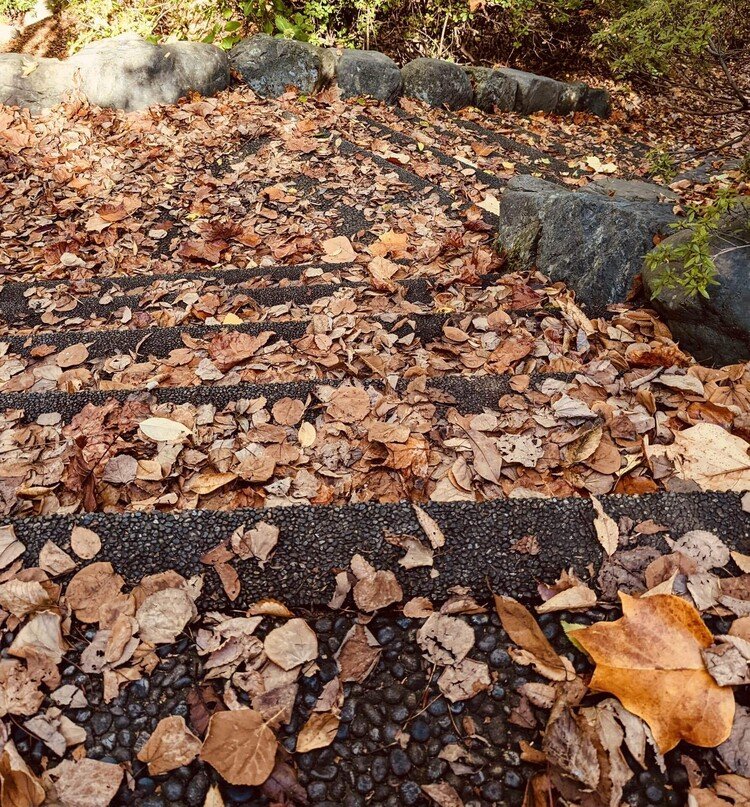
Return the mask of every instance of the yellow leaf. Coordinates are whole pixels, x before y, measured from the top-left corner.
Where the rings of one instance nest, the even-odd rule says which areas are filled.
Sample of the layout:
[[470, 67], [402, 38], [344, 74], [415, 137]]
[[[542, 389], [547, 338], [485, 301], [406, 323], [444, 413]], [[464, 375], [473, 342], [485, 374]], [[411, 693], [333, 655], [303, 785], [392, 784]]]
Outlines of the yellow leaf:
[[619, 529], [617, 523], [609, 516], [604, 511], [601, 504], [596, 497], [591, 496], [591, 502], [597, 514], [594, 520], [594, 524], [598, 540], [604, 549], [607, 555], [611, 555], [617, 549], [619, 541]]
[[239, 325], [243, 324], [243, 320], [234, 313], [231, 312], [226, 314], [222, 320], [222, 325]]
[[725, 741], [731, 732], [735, 708], [734, 694], [730, 687], [720, 687], [706, 670], [701, 651], [713, 643], [713, 637], [692, 605], [676, 595], [658, 595], [639, 599], [620, 592], [624, 616], [615, 622], [601, 622], [575, 632], [576, 639], [597, 665], [590, 684], [591, 690], [613, 693], [628, 710], [648, 722], [661, 753], [666, 753], [682, 739], [702, 747], [714, 747]]
[[326, 747], [330, 745], [338, 732], [339, 724], [339, 717], [330, 712], [323, 713], [313, 713], [301, 730], [298, 737], [296, 748], [296, 753], [305, 753], [312, 750]]

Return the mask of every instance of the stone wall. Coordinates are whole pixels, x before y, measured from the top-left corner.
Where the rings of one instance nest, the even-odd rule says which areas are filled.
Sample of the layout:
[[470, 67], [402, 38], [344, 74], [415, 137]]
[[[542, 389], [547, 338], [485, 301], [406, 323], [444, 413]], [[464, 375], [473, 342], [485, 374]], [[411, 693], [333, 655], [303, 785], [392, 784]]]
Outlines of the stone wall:
[[517, 70], [464, 67], [444, 60], [418, 58], [401, 67], [386, 55], [375, 51], [327, 49], [292, 40], [278, 39], [262, 34], [239, 41], [228, 54], [210, 44], [185, 42], [154, 45], [131, 33], [94, 42], [66, 60], [39, 58], [18, 54], [0, 54], [0, 103], [28, 108], [34, 113], [59, 103], [69, 92], [78, 89], [95, 105], [132, 110], [160, 103], [171, 104], [192, 91], [211, 96], [230, 84], [230, 66], [261, 97], [276, 97], [290, 88], [309, 94], [336, 82], [345, 96], [370, 96], [392, 104], [402, 96], [419, 99], [433, 106], [455, 109], [474, 105], [486, 111], [513, 111], [525, 114], [540, 111], [563, 114], [580, 110], [603, 116], [610, 114], [608, 93], [582, 84], [569, 84]]

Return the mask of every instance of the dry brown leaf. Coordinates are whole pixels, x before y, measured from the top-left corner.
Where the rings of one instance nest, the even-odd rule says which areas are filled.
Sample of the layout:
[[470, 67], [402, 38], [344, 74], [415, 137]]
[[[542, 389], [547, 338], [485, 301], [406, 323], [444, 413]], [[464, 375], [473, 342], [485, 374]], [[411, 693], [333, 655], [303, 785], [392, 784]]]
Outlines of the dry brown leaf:
[[5, 568], [24, 553], [26, 548], [22, 542], [18, 540], [15, 534], [14, 528], [12, 524], [0, 526], [0, 570]]
[[597, 666], [590, 685], [593, 690], [612, 692], [628, 710], [644, 719], [651, 728], [660, 751], [664, 753], [672, 748], [682, 739], [703, 747], [714, 747], [728, 738], [731, 729], [735, 705], [732, 689], [719, 687], [706, 670], [701, 651], [713, 644], [713, 638], [694, 607], [676, 595], [660, 595], [639, 599], [620, 593], [624, 616], [616, 622], [601, 622], [575, 632], [575, 639], [593, 659]]
[[463, 701], [471, 698], [490, 687], [492, 682], [487, 664], [469, 658], [465, 658], [456, 664], [446, 668], [438, 680], [438, 686], [447, 699], [453, 702]]
[[55, 357], [55, 361], [60, 368], [67, 368], [76, 366], [81, 364], [87, 360], [89, 356], [89, 352], [86, 346], [81, 343], [77, 343], [60, 350]]
[[323, 262], [329, 264], [341, 264], [353, 262], [358, 257], [349, 240], [346, 236], [337, 236], [323, 241], [321, 245], [325, 254], [321, 257]]
[[403, 599], [403, 591], [394, 574], [390, 571], [380, 570], [368, 575], [358, 580], [353, 589], [353, 595], [355, 603], [360, 610], [369, 613], [385, 608]]
[[327, 414], [331, 419], [345, 423], [355, 423], [364, 419], [371, 409], [370, 399], [364, 388], [346, 385], [334, 390], [327, 405]]
[[191, 763], [201, 750], [202, 741], [188, 729], [182, 716], [173, 715], [160, 720], [155, 729], [137, 755], [138, 760], [147, 763], [149, 774], [153, 776], [159, 775]]
[[571, 680], [572, 676], [570, 669], [552, 647], [531, 613], [523, 605], [512, 598], [499, 595], [494, 595], [495, 606], [504, 630], [512, 641], [528, 654], [528, 658], [522, 658], [521, 663], [532, 664], [543, 676], [556, 681]]
[[590, 499], [596, 513], [594, 524], [597, 538], [604, 549], [607, 555], [611, 555], [617, 550], [619, 541], [619, 529], [617, 523], [609, 516], [605, 513], [601, 504], [596, 497], [591, 496]]
[[87, 758], [76, 760], [66, 759], [56, 767], [48, 771], [47, 775], [54, 781], [56, 793], [61, 804], [67, 807], [105, 807], [110, 804], [119, 788], [124, 772], [120, 766]]
[[0, 717], [4, 717], [8, 714], [29, 716], [35, 714], [41, 706], [44, 699], [44, 693], [39, 689], [40, 681], [36, 678], [31, 676], [26, 666], [17, 660], [5, 659], [0, 659]]
[[47, 658], [55, 664], [59, 664], [67, 648], [62, 636], [60, 614], [44, 611], [35, 615], [20, 629], [8, 650], [9, 654], [21, 658], [40, 656]]
[[124, 581], [122, 577], [114, 572], [110, 562], [96, 562], [86, 566], [75, 574], [68, 585], [65, 594], [67, 602], [74, 611], [77, 618], [84, 623], [98, 622], [100, 607], [105, 603], [110, 603], [124, 598], [121, 592]]
[[330, 712], [314, 712], [300, 731], [297, 740], [296, 753], [305, 753], [309, 751], [329, 746], [333, 741], [338, 731], [340, 720], [338, 716]]
[[102, 546], [100, 537], [97, 533], [87, 528], [77, 525], [72, 528], [70, 540], [71, 548], [78, 557], [85, 560], [90, 560], [98, 554]]
[[218, 784], [213, 784], [207, 792], [203, 807], [225, 807], [225, 803], [223, 799]]
[[44, 545], [40, 551], [39, 558], [39, 565], [44, 571], [53, 576], [61, 575], [71, 571], [76, 567], [76, 563], [69, 555], [50, 540], [48, 540]]
[[422, 790], [440, 807], [464, 807], [464, 803], [455, 789], [455, 788], [446, 782], [422, 785]]
[[435, 550], [445, 545], [445, 537], [441, 529], [435, 520], [429, 514], [416, 504], [412, 504], [412, 508], [419, 523], [430, 542], [431, 545]]
[[22, 618], [35, 611], [40, 610], [50, 605], [49, 593], [38, 581], [24, 581], [14, 578], [0, 585], [0, 607], [17, 617]]
[[708, 571], [713, 568], [722, 568], [730, 561], [730, 550], [717, 536], [710, 532], [702, 530], [694, 530], [684, 534], [674, 545], [673, 549], [693, 559], [699, 571]]
[[214, 713], [209, 722], [207, 734], [200, 752], [200, 758], [211, 766], [229, 783], [235, 785], [256, 786], [264, 783], [272, 773], [278, 743], [273, 733], [259, 713], [251, 709], [240, 709], [233, 711], [222, 711]]
[[361, 683], [365, 680], [377, 665], [381, 652], [381, 647], [367, 627], [357, 623], [349, 631], [344, 638], [336, 656], [340, 671], [340, 678], [342, 683], [353, 681]]
[[267, 655], [272, 661], [285, 670], [290, 670], [315, 659], [318, 654], [318, 644], [316, 634], [303, 619], [295, 618], [268, 633], [264, 642], [264, 649]]
[[285, 397], [275, 403], [272, 408], [272, 414], [275, 420], [279, 425], [292, 427], [297, 424], [301, 419], [307, 407], [302, 400]]
[[[18, 752], [13, 741], [9, 739], [4, 744], [0, 758], [0, 806], [5, 807], [38, 807], [45, 802], [45, 792], [40, 782], [34, 774], [28, 767]], [[88, 804], [81, 807], [89, 807]], [[103, 802], [102, 807], [107, 805]]]
[[261, 568], [266, 563], [277, 544], [279, 536], [279, 527], [263, 521], [258, 521], [253, 528], [247, 531], [240, 527], [233, 534], [230, 541], [233, 551], [243, 560], [253, 557], [260, 561]]
[[739, 436], [733, 435], [720, 426], [712, 423], [700, 423], [675, 434], [674, 444], [668, 446], [656, 445], [646, 447], [646, 454], [651, 464], [663, 457], [673, 463], [675, 474], [678, 478], [695, 481], [702, 489], [712, 491], [745, 491], [750, 489], [750, 458], [748, 454], [749, 444]]
[[735, 551], [730, 552], [731, 557], [743, 573], [750, 573], [750, 555], [743, 554]]
[[455, 664], [463, 660], [474, 645], [474, 632], [466, 623], [457, 618], [433, 612], [417, 632], [417, 641], [420, 647], [432, 663], [445, 666]]
[[167, 588], [147, 596], [135, 614], [139, 627], [139, 633], [141, 640], [153, 645], [172, 643], [196, 615], [196, 608], [193, 600], [187, 592], [181, 589]]

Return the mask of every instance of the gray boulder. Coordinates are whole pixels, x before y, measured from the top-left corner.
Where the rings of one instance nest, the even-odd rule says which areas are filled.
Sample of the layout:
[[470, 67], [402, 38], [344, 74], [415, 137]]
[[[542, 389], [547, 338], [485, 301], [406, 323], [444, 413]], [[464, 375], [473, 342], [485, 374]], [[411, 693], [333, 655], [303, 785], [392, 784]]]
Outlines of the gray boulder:
[[501, 111], [513, 111], [515, 107], [518, 84], [515, 79], [498, 70], [479, 67], [467, 67], [466, 72], [472, 82], [474, 90], [474, 104], [480, 109], [486, 112]]
[[554, 281], [563, 281], [576, 292], [579, 303], [593, 316], [602, 314], [608, 305], [625, 300], [635, 278], [641, 270], [644, 256], [653, 246], [653, 238], [658, 233], [664, 233], [675, 218], [669, 204], [652, 201], [645, 202], [632, 199], [626, 187], [609, 195], [596, 191], [572, 191], [545, 181], [531, 178], [513, 178], [501, 198], [498, 237], [499, 245], [507, 252], [512, 267], [525, 269], [535, 266]]
[[535, 112], [554, 112], [560, 104], [566, 88], [565, 84], [550, 78], [510, 68], [500, 68], [496, 71], [504, 76], [509, 80], [515, 81], [517, 87], [514, 110], [525, 115]]
[[404, 95], [421, 100], [434, 107], [446, 107], [452, 110], [457, 110], [473, 104], [473, 92], [470, 80], [466, 73], [460, 66], [443, 60], [426, 58], [417, 58], [405, 65], [402, 69]]
[[[744, 362], [750, 359], [750, 205], [741, 205], [723, 219], [716, 235], [710, 241], [710, 248], [717, 274], [718, 285], [713, 285], [708, 289], [709, 299], [700, 296], [690, 297], [681, 290], [663, 290], [651, 302], [666, 320], [675, 338], [700, 361], [720, 365]], [[661, 244], [676, 246], [690, 239], [690, 231], [679, 231], [665, 239]], [[650, 297], [655, 291], [655, 273], [644, 265], [643, 272], [644, 286]], [[679, 272], [682, 268], [678, 265], [672, 267]]]
[[367, 51], [348, 49], [342, 52], [336, 63], [336, 79], [344, 97], [366, 95], [390, 103], [395, 103], [401, 94], [402, 86], [401, 72], [397, 64], [385, 54], [375, 51]]
[[319, 49], [307, 43], [285, 39], [277, 39], [262, 33], [239, 41], [229, 52], [230, 63], [241, 75], [243, 80], [261, 97], [278, 97], [292, 87], [302, 93], [313, 93], [322, 88], [329, 80], [332, 70], [332, 59]]
[[[134, 34], [125, 34], [114, 38], [93, 42], [68, 59], [37, 58], [18, 54], [0, 54], [0, 103], [25, 107], [35, 113], [60, 103], [71, 90], [80, 90], [93, 105], [130, 110], [140, 109], [155, 104], [172, 104], [192, 91], [211, 96], [229, 84], [229, 65], [226, 56], [219, 48], [203, 43], [180, 42], [154, 46]], [[35, 68], [29, 71], [29, 64], [35, 64]]]

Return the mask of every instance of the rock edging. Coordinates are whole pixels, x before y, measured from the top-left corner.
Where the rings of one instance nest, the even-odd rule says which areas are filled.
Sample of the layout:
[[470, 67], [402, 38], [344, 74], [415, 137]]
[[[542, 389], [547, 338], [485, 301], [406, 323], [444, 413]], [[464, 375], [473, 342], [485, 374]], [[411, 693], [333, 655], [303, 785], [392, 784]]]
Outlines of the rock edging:
[[35, 114], [60, 102], [71, 92], [79, 89], [93, 105], [133, 110], [157, 104], [171, 104], [192, 92], [210, 96], [229, 85], [231, 68], [261, 97], [277, 97], [292, 87], [303, 93], [313, 93], [335, 82], [345, 97], [366, 95], [393, 104], [402, 96], [419, 99], [432, 106], [456, 110], [474, 104], [484, 111], [549, 112], [564, 114], [579, 110], [606, 117], [610, 111], [608, 92], [581, 84], [569, 84], [511, 68], [480, 68], [463, 66], [439, 59], [417, 58], [400, 68], [391, 58], [377, 51], [323, 48], [294, 40], [278, 39], [262, 33], [239, 41], [227, 54], [213, 45], [195, 42], [182, 42], [154, 45], [133, 34], [125, 34], [93, 42], [68, 59], [37, 58], [15, 53], [0, 54], [0, 104], [26, 108]]

